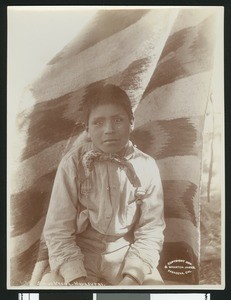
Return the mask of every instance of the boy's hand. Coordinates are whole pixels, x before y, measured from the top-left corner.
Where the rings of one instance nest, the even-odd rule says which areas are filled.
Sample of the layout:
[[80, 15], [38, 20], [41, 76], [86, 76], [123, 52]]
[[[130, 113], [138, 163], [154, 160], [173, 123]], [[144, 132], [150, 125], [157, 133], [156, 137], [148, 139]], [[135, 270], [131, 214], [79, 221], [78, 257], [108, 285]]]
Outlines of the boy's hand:
[[126, 274], [119, 284], [120, 285], [128, 285], [126, 286], [133, 285], [139, 285], [139, 283], [131, 276], [127, 274]]
[[70, 284], [71, 285], [80, 285], [82, 283], [86, 283], [86, 278], [84, 277], [81, 277], [77, 278], [71, 281]]

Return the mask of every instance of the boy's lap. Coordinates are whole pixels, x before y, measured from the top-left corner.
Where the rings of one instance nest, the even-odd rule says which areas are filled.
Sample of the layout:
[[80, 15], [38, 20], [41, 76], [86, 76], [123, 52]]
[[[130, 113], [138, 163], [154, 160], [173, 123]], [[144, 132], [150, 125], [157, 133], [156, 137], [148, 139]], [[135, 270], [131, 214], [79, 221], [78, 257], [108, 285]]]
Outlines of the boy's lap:
[[[80, 284], [89, 285], [108, 285], [114, 286], [118, 285], [123, 278], [123, 274], [122, 273], [124, 265], [124, 259], [130, 246], [126, 246], [116, 250], [110, 253], [98, 253], [91, 249], [81, 248], [84, 255], [84, 264], [87, 274], [87, 279], [83, 282], [79, 282], [79, 284], [77, 279], [75, 285], [82, 285]], [[41, 280], [40, 285], [70, 285], [65, 283], [65, 281], [59, 273], [52, 271], [52, 273], [49, 267]], [[143, 285], [153, 285], [164, 284], [159, 272], [155, 267], [151, 273], [146, 275], [144, 280]]]

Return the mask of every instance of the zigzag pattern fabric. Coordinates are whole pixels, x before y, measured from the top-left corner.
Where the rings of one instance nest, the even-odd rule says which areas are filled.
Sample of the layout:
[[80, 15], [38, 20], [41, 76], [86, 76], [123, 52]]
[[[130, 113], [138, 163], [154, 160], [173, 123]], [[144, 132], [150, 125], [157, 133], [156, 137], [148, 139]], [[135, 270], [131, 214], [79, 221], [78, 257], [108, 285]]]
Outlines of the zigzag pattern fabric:
[[[213, 68], [214, 33], [215, 19], [212, 10], [204, 9], [148, 9], [100, 10], [82, 33], [49, 62], [44, 72], [37, 81], [33, 83], [22, 102], [23, 109], [18, 116], [21, 139], [25, 142], [21, 150], [17, 168], [14, 174], [14, 183], [11, 193], [10, 207], [11, 230], [11, 273], [10, 280], [12, 287], [26, 284], [30, 279], [35, 266], [46, 260], [41, 251], [38, 258], [40, 240], [56, 169], [62, 157], [71, 147], [83, 130], [80, 103], [85, 92], [90, 84], [97, 81], [116, 84], [126, 91], [131, 100], [135, 115], [135, 129], [132, 135], [132, 141], [142, 150], [155, 158], [160, 169], [164, 192], [166, 226], [165, 241], [159, 268], [164, 279], [169, 282], [180, 282], [184, 284], [197, 284], [199, 280], [198, 261], [200, 249], [199, 218], [201, 166], [202, 153], [203, 127], [206, 107], [210, 94], [210, 87]], [[182, 274], [170, 271], [169, 265], [178, 260], [187, 261], [192, 267], [190, 272]]]

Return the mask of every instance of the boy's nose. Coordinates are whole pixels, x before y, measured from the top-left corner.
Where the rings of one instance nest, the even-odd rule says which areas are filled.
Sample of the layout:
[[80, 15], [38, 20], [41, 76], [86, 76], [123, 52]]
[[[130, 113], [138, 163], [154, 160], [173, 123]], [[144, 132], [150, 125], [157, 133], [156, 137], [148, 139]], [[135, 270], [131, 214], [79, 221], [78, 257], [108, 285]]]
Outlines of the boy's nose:
[[114, 132], [114, 125], [112, 121], [108, 121], [107, 123], [106, 121], [105, 127], [105, 131], [104, 129], [105, 133], [110, 133]]

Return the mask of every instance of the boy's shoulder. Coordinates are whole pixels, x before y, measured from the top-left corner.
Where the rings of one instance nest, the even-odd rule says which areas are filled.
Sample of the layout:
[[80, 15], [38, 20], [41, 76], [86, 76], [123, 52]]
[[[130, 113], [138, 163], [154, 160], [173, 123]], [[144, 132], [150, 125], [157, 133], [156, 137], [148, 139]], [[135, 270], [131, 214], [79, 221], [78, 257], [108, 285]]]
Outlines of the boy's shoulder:
[[142, 160], [143, 162], [152, 163], [156, 164], [156, 162], [154, 158], [148, 154], [144, 152], [138, 148], [136, 147], [138, 146], [134, 146], [134, 158], [137, 159], [135, 158]]
[[143, 181], [145, 186], [146, 180], [147, 178], [151, 179], [152, 178], [156, 181], [157, 177], [159, 179], [160, 174], [159, 172], [159, 168], [154, 158], [148, 154], [135, 147], [134, 150], [134, 154], [133, 159], [134, 157], [133, 165], [141, 181]]
[[134, 164], [138, 166], [138, 168], [139, 168], [145, 171], [145, 172], [149, 172], [149, 171], [153, 172], [154, 170], [158, 171], [158, 167], [156, 161], [153, 157], [139, 149], [135, 146], [134, 147], [134, 153], [133, 158]]

